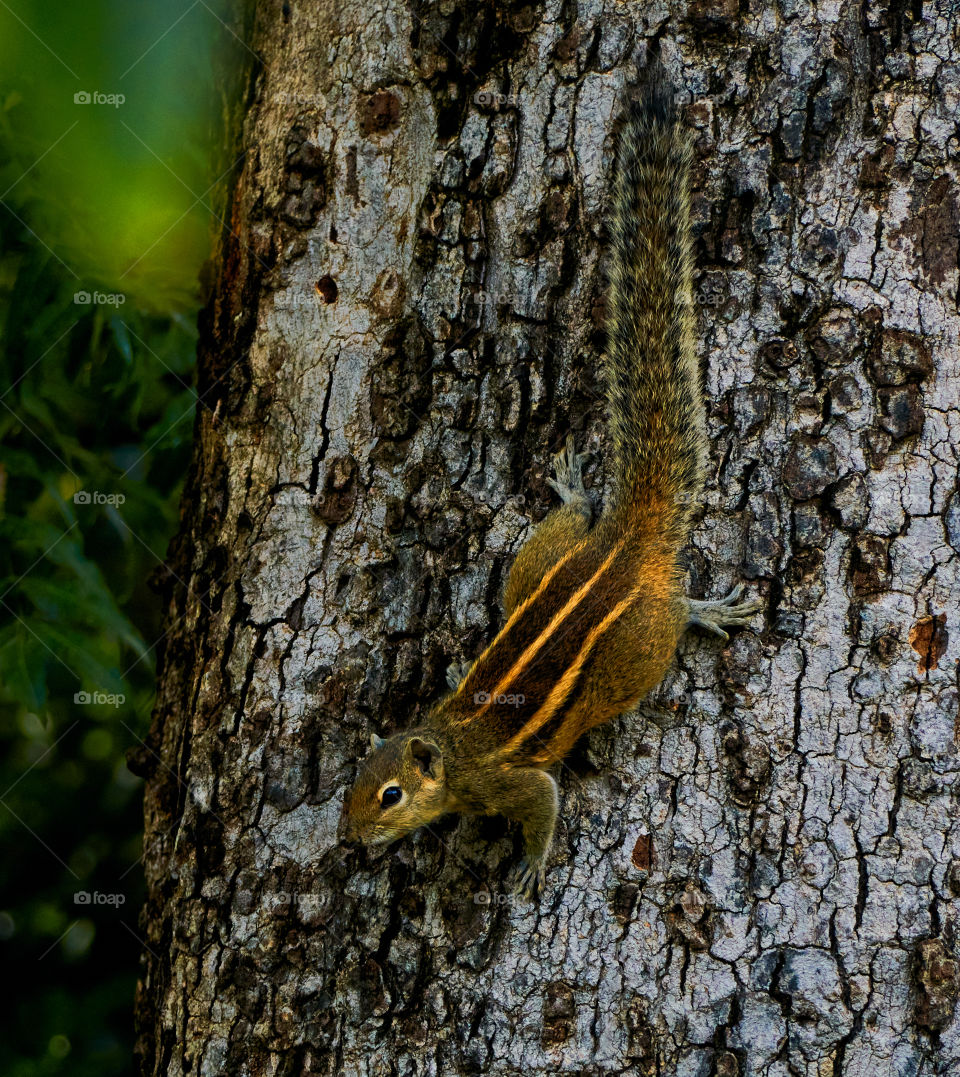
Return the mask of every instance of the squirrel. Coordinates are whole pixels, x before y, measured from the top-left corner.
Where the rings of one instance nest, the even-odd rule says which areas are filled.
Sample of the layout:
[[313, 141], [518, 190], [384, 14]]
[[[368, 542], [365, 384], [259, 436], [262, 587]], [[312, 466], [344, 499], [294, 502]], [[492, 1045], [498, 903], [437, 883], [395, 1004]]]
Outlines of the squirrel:
[[345, 841], [384, 846], [448, 813], [501, 814], [521, 824], [525, 855], [517, 873], [517, 889], [530, 899], [541, 890], [559, 807], [558, 784], [548, 770], [563, 759], [586, 730], [617, 717], [647, 695], [664, 678], [684, 631], [694, 624], [728, 639], [725, 627], [744, 625], [762, 604], [759, 599], [741, 602], [741, 586], [715, 602], [686, 598], [678, 558], [703, 487], [707, 445], [706, 421], [694, 337], [689, 200], [690, 142], [675, 114], [672, 86], [656, 60], [640, 88], [627, 102], [619, 137], [612, 194], [607, 342], [603, 359], [616, 491], [597, 521], [582, 482], [582, 461], [571, 436], [553, 462], [555, 478], [548, 480], [563, 502], [545, 517], [519, 551], [504, 589], [505, 624], [487, 648], [466, 670], [453, 664], [446, 673], [451, 692], [432, 707], [422, 725], [384, 739], [376, 735], [344, 802], [340, 831]]

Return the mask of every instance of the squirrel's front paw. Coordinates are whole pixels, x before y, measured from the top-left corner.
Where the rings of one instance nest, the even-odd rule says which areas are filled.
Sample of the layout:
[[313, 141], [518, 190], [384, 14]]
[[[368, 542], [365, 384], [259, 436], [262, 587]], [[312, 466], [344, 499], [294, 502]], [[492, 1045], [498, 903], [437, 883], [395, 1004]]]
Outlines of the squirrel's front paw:
[[518, 865], [514, 888], [515, 891], [528, 901], [537, 900], [544, 885], [546, 868], [546, 856], [535, 859], [524, 857]]
[[715, 600], [688, 600], [688, 626], [696, 625], [717, 635], [726, 643], [730, 637], [724, 628], [744, 626], [764, 605], [763, 600], [757, 597], [743, 601], [739, 601], [744, 589], [742, 585], [737, 585], [723, 598]]

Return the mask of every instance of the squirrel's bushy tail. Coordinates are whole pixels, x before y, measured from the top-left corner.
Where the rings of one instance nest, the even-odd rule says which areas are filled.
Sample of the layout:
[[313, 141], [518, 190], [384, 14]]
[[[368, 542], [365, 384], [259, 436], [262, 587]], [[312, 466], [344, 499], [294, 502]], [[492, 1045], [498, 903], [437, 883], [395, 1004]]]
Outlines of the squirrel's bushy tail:
[[614, 512], [630, 517], [636, 513], [665, 512], [669, 531], [685, 532], [703, 484], [706, 438], [701, 382], [695, 352], [691, 284], [691, 251], [689, 213], [689, 175], [692, 153], [688, 137], [675, 118], [672, 88], [659, 61], [655, 61], [627, 106], [620, 135], [613, 189], [606, 349], [604, 364], [617, 482]]

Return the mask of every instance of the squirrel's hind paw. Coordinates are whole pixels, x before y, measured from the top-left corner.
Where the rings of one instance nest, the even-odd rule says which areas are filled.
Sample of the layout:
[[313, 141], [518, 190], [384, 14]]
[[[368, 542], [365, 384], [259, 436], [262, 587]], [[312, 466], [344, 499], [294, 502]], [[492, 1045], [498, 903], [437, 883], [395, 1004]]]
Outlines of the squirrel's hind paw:
[[688, 600], [688, 618], [687, 627], [698, 626], [717, 635], [725, 642], [729, 639], [729, 634], [724, 630], [728, 627], [739, 627], [744, 625], [765, 605], [760, 597], [739, 601], [744, 589], [742, 585], [736, 585], [723, 599], [711, 600]]
[[534, 861], [524, 857], [519, 863], [513, 888], [524, 900], [535, 901], [539, 899], [545, 881], [546, 865], [546, 858], [542, 857]]
[[449, 664], [446, 670], [446, 682], [450, 689], [455, 691], [466, 678], [472, 666], [472, 662], [466, 661], [459, 661]]
[[559, 494], [565, 505], [571, 505], [588, 516], [592, 516], [592, 505], [583, 485], [582, 474], [583, 463], [589, 454], [578, 454], [575, 450], [575, 443], [573, 435], [569, 434], [566, 441], [565, 448], [554, 456], [552, 464], [555, 478], [548, 478], [547, 483]]

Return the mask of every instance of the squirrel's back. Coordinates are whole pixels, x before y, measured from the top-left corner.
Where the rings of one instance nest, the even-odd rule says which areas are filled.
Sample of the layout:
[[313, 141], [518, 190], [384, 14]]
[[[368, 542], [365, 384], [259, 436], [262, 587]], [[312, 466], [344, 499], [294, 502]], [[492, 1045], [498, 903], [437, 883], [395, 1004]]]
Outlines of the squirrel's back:
[[638, 514], [663, 513], [666, 530], [676, 542], [683, 542], [692, 510], [698, 502], [705, 468], [706, 432], [701, 383], [695, 350], [691, 285], [692, 265], [689, 214], [689, 176], [692, 154], [688, 136], [676, 120], [672, 89], [658, 60], [653, 63], [642, 84], [627, 103], [620, 133], [611, 202], [607, 342], [603, 361], [616, 481], [614, 512], [627, 526]]

